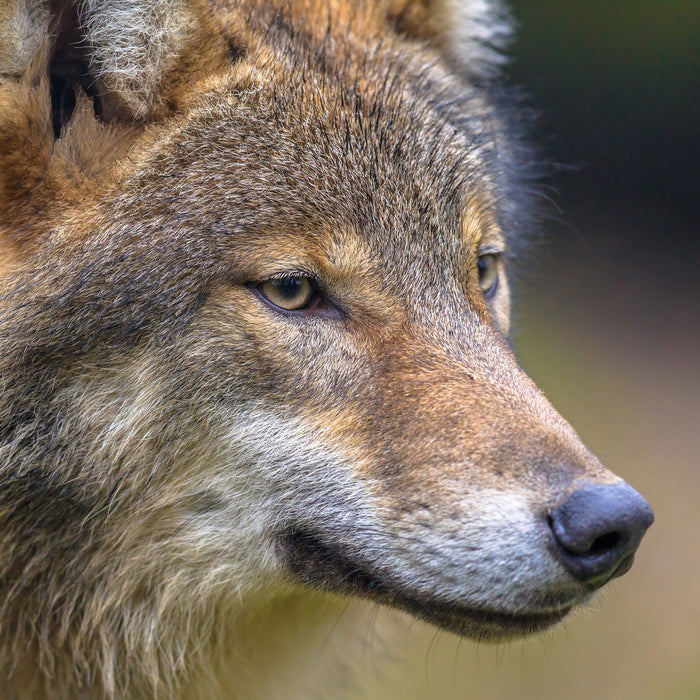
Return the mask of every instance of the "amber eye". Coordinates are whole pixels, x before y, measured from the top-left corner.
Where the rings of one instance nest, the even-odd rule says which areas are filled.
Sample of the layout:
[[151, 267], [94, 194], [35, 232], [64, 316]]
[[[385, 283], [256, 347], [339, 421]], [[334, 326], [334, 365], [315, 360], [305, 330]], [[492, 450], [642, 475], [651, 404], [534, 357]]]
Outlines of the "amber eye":
[[265, 299], [275, 306], [288, 311], [303, 310], [309, 306], [316, 296], [317, 292], [315, 284], [311, 278], [299, 275], [290, 276], [286, 277], [270, 279], [259, 284], [258, 289]]
[[498, 286], [499, 273], [498, 256], [494, 254], [486, 254], [478, 257], [477, 266], [478, 270], [479, 282], [480, 287], [486, 299], [491, 298], [495, 293]]

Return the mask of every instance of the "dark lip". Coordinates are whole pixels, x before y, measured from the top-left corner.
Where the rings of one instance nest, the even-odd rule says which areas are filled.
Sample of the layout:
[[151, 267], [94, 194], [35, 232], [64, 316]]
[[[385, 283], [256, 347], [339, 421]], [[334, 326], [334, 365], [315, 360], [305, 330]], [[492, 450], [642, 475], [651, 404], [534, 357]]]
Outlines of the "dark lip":
[[441, 628], [459, 635], [477, 639], [481, 641], [495, 641], [528, 635], [545, 629], [561, 621], [570, 612], [572, 605], [552, 611], [543, 611], [523, 613], [514, 613], [433, 601], [426, 601], [404, 596], [397, 596], [391, 604]]
[[359, 562], [359, 557], [350, 556], [339, 546], [329, 544], [307, 529], [291, 528], [283, 533], [280, 539], [284, 558], [294, 578], [301, 583], [331, 592], [357, 596], [404, 611], [448, 631], [483, 641], [506, 639], [526, 635], [545, 629], [562, 620], [572, 609], [574, 603], [565, 603], [553, 609], [518, 612], [505, 611], [464, 605], [457, 602], [441, 600], [433, 597], [416, 595], [385, 574], [378, 574]]

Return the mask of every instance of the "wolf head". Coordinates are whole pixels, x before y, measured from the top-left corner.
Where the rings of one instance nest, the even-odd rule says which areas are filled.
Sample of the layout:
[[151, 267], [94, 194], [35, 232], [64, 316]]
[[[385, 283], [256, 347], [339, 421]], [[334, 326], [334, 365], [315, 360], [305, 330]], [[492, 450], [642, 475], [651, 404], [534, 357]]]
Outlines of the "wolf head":
[[0, 50], [0, 201], [3, 207], [0, 315], [0, 447], [2, 579], [10, 582], [1, 609], [15, 612], [17, 629], [38, 629], [47, 650], [81, 632], [83, 641], [119, 635], [110, 648], [136, 646], [125, 619], [148, 614], [151, 635], [174, 605], [200, 611], [210, 604], [302, 586], [361, 596], [407, 610], [452, 631], [478, 638], [504, 638], [535, 631], [560, 619], [609, 579], [625, 571], [652, 516], [645, 500], [599, 463], [519, 367], [509, 346], [509, 267], [530, 222], [526, 156], [510, 111], [493, 83], [507, 26], [502, 7], [485, 2], [210, 2], [90, 0], [58, 9], [19, 0], [13, 6], [12, 61]]

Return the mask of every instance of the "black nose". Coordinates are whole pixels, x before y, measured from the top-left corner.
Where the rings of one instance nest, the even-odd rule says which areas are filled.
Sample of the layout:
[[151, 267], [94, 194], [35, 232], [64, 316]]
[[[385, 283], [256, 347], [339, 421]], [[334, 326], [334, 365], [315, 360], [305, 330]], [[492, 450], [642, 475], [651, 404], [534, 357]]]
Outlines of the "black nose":
[[646, 530], [652, 523], [654, 518], [652, 510], [644, 498], [624, 481], [614, 485], [587, 485], [574, 491], [563, 504], [551, 510], [549, 514], [549, 523], [557, 544], [557, 555], [565, 567], [576, 579], [600, 586], [611, 578], [624, 574], [631, 567], [635, 552]]

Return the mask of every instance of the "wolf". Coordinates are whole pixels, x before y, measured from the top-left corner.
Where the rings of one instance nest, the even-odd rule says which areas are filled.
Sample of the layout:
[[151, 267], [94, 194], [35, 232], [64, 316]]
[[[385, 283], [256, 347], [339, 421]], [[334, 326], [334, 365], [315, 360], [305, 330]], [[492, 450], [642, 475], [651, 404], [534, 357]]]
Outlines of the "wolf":
[[509, 639], [547, 629], [627, 569], [653, 516], [646, 500], [596, 459], [518, 365], [509, 342], [509, 272], [528, 233], [536, 227], [536, 171], [516, 104], [499, 78], [510, 27], [506, 7], [489, 0], [5, 0], [0, 8], [0, 689], [3, 698], [301, 698], [341, 696], [353, 682], [353, 650], [362, 647], [366, 605], [383, 604], [477, 641]]

